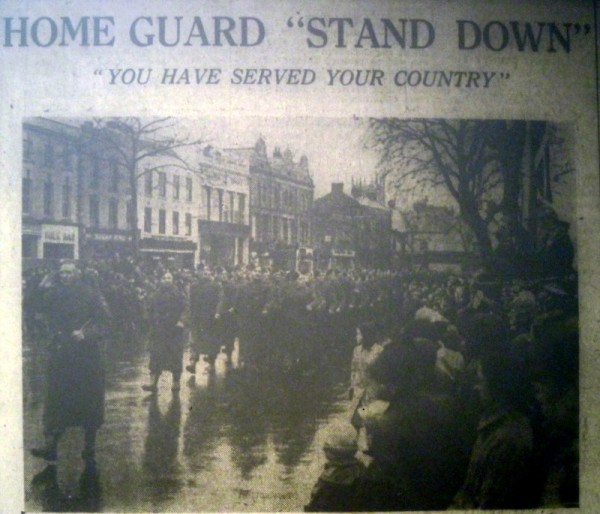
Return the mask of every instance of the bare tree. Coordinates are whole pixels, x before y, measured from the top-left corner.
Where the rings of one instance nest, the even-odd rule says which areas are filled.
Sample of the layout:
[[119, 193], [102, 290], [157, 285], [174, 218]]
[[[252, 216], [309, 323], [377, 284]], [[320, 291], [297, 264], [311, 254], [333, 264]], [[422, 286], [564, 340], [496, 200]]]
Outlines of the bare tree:
[[381, 154], [379, 163], [381, 177], [398, 190], [411, 191], [439, 187], [443, 187], [457, 203], [461, 217], [474, 233], [479, 249], [480, 255], [488, 264], [492, 258], [492, 240], [489, 229], [491, 221], [500, 213], [515, 226], [521, 221], [520, 199], [522, 192], [522, 179], [529, 165], [527, 160], [535, 144], [541, 144], [545, 124], [520, 121], [479, 120], [409, 119], [382, 118], [369, 120], [370, 144]]
[[176, 121], [171, 118], [157, 118], [146, 120], [135, 117], [95, 118], [92, 124], [84, 124], [84, 134], [87, 135], [88, 146], [98, 146], [108, 153], [120, 172], [125, 175], [131, 196], [131, 224], [134, 255], [138, 256], [140, 235], [139, 231], [138, 208], [139, 183], [144, 176], [163, 169], [179, 169], [198, 172], [180, 152], [183, 148], [199, 146], [202, 142], [182, 133]]

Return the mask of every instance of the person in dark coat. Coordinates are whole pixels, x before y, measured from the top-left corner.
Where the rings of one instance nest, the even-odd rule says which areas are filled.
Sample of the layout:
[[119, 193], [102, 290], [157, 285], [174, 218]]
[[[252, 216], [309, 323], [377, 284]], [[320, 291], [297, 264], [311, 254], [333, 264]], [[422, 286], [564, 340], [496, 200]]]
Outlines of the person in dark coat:
[[465, 482], [453, 501], [452, 507], [463, 509], [531, 509], [539, 506], [543, 481], [543, 472], [536, 457], [536, 418], [533, 399], [533, 390], [529, 381], [529, 374], [523, 363], [509, 355], [501, 353], [491, 353], [482, 357], [480, 372], [480, 391], [483, 409], [477, 430], [477, 438], [472, 451]]
[[82, 456], [86, 463], [94, 461], [96, 434], [104, 419], [105, 375], [100, 346], [104, 336], [109, 314], [99, 289], [83, 281], [74, 263], [63, 263], [57, 277], [46, 277], [39, 286], [47, 290], [45, 306], [51, 337], [47, 392], [43, 417], [45, 447], [30, 450], [33, 455], [53, 463], [57, 461], [57, 448], [60, 437], [68, 427], [83, 427], [85, 435], [85, 444]]
[[391, 490], [391, 494], [380, 498], [375, 510], [442, 510], [447, 508], [461, 485], [467, 468], [470, 436], [460, 404], [452, 395], [437, 391], [435, 387], [435, 377], [436, 345], [425, 340], [400, 339], [389, 344], [367, 370], [373, 380], [380, 384], [380, 399], [359, 412], [367, 431], [368, 449], [366, 453], [374, 460], [368, 470], [370, 478], [380, 486]]
[[183, 320], [186, 304], [185, 295], [174, 285], [171, 273], [167, 272], [163, 276], [159, 287], [150, 300], [149, 309], [151, 326], [149, 346], [151, 383], [147, 385], [142, 386], [143, 390], [153, 393], [158, 392], [158, 381], [163, 371], [170, 371], [173, 377], [172, 388], [174, 392], [179, 392], [184, 348], [183, 331], [184, 324]]
[[225, 305], [225, 294], [222, 282], [211, 275], [207, 274], [198, 278], [190, 287], [190, 316], [193, 347], [189, 364], [185, 369], [192, 374], [196, 372], [196, 366], [201, 354], [206, 355], [213, 370], [216, 357], [222, 345], [222, 332], [223, 326], [222, 317]]

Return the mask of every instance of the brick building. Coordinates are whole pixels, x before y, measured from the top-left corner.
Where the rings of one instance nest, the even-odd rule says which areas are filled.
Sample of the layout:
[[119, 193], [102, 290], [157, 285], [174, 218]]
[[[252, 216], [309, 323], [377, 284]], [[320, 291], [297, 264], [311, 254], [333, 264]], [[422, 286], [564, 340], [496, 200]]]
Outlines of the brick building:
[[318, 267], [322, 269], [350, 269], [355, 267], [374, 268], [386, 268], [390, 265], [391, 245], [391, 216], [389, 210], [370, 197], [357, 194], [355, 189], [355, 197], [345, 194], [343, 183], [333, 183], [331, 192], [315, 200], [310, 210], [310, 216], [312, 232], [312, 244], [314, 248]]

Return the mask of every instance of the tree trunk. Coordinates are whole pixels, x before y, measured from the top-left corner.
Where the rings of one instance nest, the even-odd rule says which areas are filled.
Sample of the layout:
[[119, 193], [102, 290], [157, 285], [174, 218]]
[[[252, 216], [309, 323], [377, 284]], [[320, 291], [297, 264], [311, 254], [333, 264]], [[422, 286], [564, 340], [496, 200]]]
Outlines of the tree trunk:
[[135, 174], [134, 173], [130, 182], [131, 188], [131, 203], [132, 217], [131, 221], [132, 239], [132, 245], [133, 255], [137, 261], [137, 259], [139, 256], [139, 243], [140, 237], [138, 214], [138, 208], [137, 185], [135, 178]]
[[459, 203], [463, 220], [467, 223], [472, 230], [477, 242], [480, 257], [487, 268], [493, 265], [492, 253], [492, 246], [490, 237], [486, 223], [482, 218], [474, 202], [463, 199]]

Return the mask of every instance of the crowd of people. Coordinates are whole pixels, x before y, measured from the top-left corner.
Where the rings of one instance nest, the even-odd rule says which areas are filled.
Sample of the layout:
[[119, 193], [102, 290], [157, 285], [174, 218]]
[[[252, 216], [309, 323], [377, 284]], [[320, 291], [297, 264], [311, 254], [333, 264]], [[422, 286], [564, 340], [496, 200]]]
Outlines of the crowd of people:
[[516, 279], [505, 284], [484, 273], [469, 279], [425, 275], [400, 277], [394, 308], [388, 324], [376, 317], [358, 325], [351, 369], [351, 396], [354, 400], [347, 422], [333, 427], [324, 448], [327, 464], [312, 493], [307, 511], [391, 511], [413, 510], [537, 508], [545, 506], [576, 506], [578, 502], [578, 313], [574, 277], [562, 277], [560, 281], [544, 279], [528, 283]]
[[[361, 270], [315, 272], [308, 275], [246, 267], [230, 270], [204, 266], [194, 271], [144, 265], [131, 259], [63, 264], [57, 272], [39, 267], [25, 272], [23, 287], [24, 339], [35, 348], [45, 345], [50, 354], [44, 424], [46, 444], [31, 453], [55, 464], [57, 441], [67, 426], [82, 426], [86, 432], [83, 460], [93, 466], [95, 433], [103, 419], [104, 378], [99, 353], [101, 346], [138, 349], [147, 344], [151, 381], [142, 388], [151, 394], [158, 394], [158, 379], [164, 371], [172, 373], [172, 393], [177, 394], [184, 369], [193, 374], [201, 357], [213, 368], [218, 352], [232, 353], [236, 339], [246, 372], [316, 373], [323, 358], [349, 367], [351, 407], [345, 424], [333, 428], [324, 448], [327, 464], [312, 493], [306, 511], [424, 510], [454, 508], [526, 508], [546, 505], [576, 506], [578, 499], [578, 323], [576, 275], [535, 280], [504, 279], [489, 273], [450, 273]], [[191, 348], [191, 362], [182, 362], [186, 346]]]

